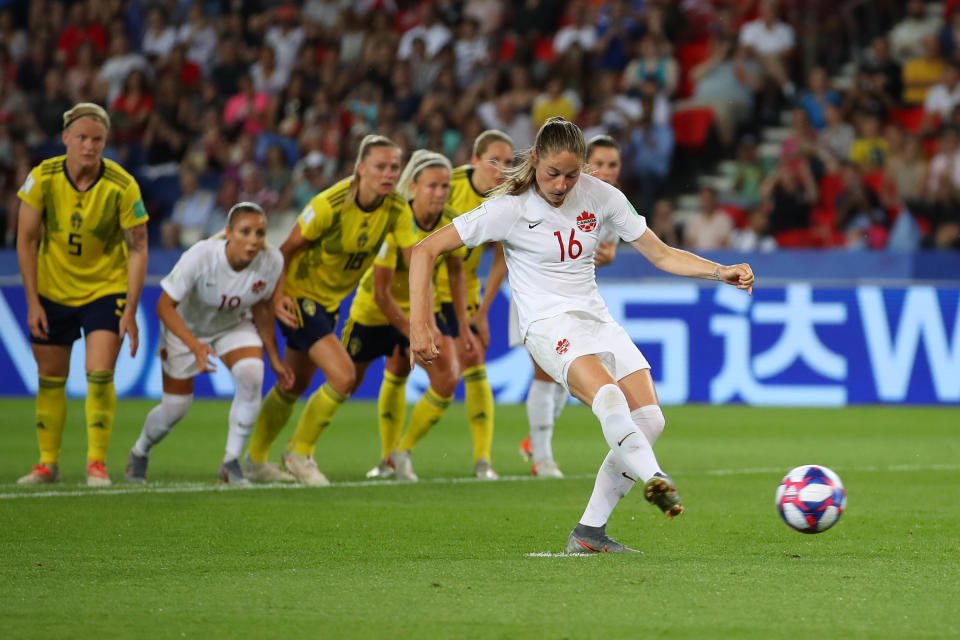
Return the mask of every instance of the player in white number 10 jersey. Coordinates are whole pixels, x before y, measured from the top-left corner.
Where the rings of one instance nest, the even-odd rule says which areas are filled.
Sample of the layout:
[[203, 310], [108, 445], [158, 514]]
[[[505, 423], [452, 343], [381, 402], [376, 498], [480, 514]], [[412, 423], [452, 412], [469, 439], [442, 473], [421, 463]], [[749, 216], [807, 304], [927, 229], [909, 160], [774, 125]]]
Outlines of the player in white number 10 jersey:
[[[163, 399], [147, 416], [140, 437], [129, 452], [126, 479], [130, 482], [145, 482], [148, 459], [152, 448], [167, 435], [186, 413], [193, 399], [193, 378], [200, 373], [213, 372], [217, 366], [209, 358], [216, 355], [229, 369], [237, 385], [229, 415], [226, 452], [218, 476], [222, 483], [249, 485], [237, 461], [244, 448], [259, 410], [264, 369], [262, 351], [266, 349], [270, 363], [282, 386], [289, 387], [293, 380], [292, 371], [282, 362], [276, 346], [271, 299], [282, 271], [283, 259], [278, 249], [265, 246], [266, 216], [256, 203], [241, 202], [230, 209], [225, 233], [197, 243], [182, 255], [172, 271], [161, 282], [163, 291], [157, 305], [162, 328], [158, 349], [163, 371]], [[254, 478], [292, 481], [293, 477], [274, 468], [272, 476]]]
[[465, 245], [471, 247], [498, 240], [502, 244], [525, 346], [542, 369], [594, 410], [610, 449], [597, 475], [595, 487], [582, 517], [567, 539], [567, 553], [620, 552], [634, 551], [606, 536], [605, 526], [616, 504], [638, 481], [644, 484], [645, 498], [672, 518], [684, 510], [671, 478], [662, 471], [652, 449], [665, 424], [647, 362], [627, 333], [614, 322], [597, 289], [593, 260], [601, 234], [611, 227], [658, 268], [677, 275], [719, 280], [751, 292], [754, 278], [749, 265], [723, 266], [662, 243], [619, 190], [592, 176], [580, 175], [586, 159], [586, 143], [578, 126], [559, 118], [551, 118], [541, 127], [531, 151], [487, 201], [415, 246], [410, 263], [411, 312], [410, 317], [411, 358], [428, 367], [438, 356], [439, 336], [428, 320], [432, 307], [428, 289], [432, 266], [438, 255]]

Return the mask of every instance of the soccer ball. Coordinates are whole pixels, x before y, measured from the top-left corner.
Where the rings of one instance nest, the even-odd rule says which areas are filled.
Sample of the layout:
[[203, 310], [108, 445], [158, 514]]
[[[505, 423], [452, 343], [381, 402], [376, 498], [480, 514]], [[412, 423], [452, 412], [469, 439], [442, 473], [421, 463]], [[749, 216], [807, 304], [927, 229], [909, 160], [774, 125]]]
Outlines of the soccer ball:
[[803, 533], [813, 534], [822, 532], [833, 526], [839, 519], [845, 509], [846, 499], [846, 492], [838, 475], [827, 467], [816, 465], [805, 465], [793, 469], [782, 480], [776, 494], [776, 502], [779, 513], [788, 526]]

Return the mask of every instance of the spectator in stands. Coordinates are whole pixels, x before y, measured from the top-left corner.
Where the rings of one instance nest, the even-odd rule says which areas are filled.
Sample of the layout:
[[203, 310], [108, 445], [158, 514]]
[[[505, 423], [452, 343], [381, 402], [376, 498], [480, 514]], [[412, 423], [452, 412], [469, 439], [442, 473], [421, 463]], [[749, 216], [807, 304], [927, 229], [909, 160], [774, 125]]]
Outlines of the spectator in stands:
[[831, 165], [845, 160], [850, 157], [850, 150], [856, 137], [856, 132], [853, 126], [843, 119], [843, 113], [839, 106], [828, 104], [825, 110], [825, 126], [818, 134], [818, 144], [832, 159]]
[[882, 89], [889, 99], [891, 103], [896, 104], [901, 102], [903, 94], [902, 68], [891, 55], [889, 41], [885, 36], [878, 36], [872, 39], [870, 49], [867, 54], [865, 68], [872, 74], [882, 74], [884, 79]]
[[534, 101], [532, 112], [534, 126], [539, 128], [551, 117], [560, 116], [569, 121], [575, 121], [580, 111], [582, 103], [579, 96], [574, 90], [564, 87], [564, 77], [558, 69], [547, 80], [544, 91]]
[[843, 164], [841, 171], [843, 188], [837, 196], [835, 204], [836, 214], [836, 225], [844, 237], [844, 244], [849, 248], [882, 248], [882, 243], [870, 232], [886, 225], [886, 214], [881, 205], [878, 195], [865, 183], [861, 168], [852, 162]]
[[485, 129], [497, 129], [506, 133], [514, 142], [517, 148], [527, 148], [533, 143], [535, 132], [532, 118], [526, 113], [516, 110], [509, 95], [504, 95], [478, 105], [476, 112], [483, 122]]
[[77, 49], [83, 44], [89, 43], [96, 55], [102, 55], [106, 53], [108, 42], [107, 32], [102, 25], [91, 19], [88, 0], [79, 0], [70, 7], [70, 16], [67, 25], [60, 34], [57, 44], [57, 58], [71, 68], [76, 62]]
[[880, 118], [885, 120], [888, 110], [895, 107], [897, 102], [888, 95], [884, 88], [885, 76], [872, 67], [867, 66], [859, 68], [853, 84], [846, 94], [843, 104], [843, 111], [845, 118], [852, 119], [857, 112], [868, 111], [878, 114]]
[[478, 21], [480, 32], [486, 36], [488, 36], [501, 27], [505, 13], [503, 0], [466, 0], [464, 8], [464, 16]]
[[807, 163], [796, 154], [782, 155], [777, 168], [768, 175], [761, 188], [762, 199], [769, 204], [770, 208], [768, 231], [773, 235], [788, 231], [808, 228], [811, 207], [818, 199], [818, 188]]
[[857, 135], [851, 147], [849, 160], [864, 170], [872, 165], [884, 166], [887, 153], [887, 141], [881, 134], [879, 117], [875, 114], [868, 111], [862, 111], [856, 118]]
[[162, 243], [165, 249], [187, 248], [204, 237], [204, 232], [215, 207], [216, 202], [214, 193], [199, 187], [199, 175], [194, 168], [185, 163], [180, 167], [180, 186], [181, 194], [174, 204], [171, 217], [162, 224]]
[[915, 134], [905, 134], [899, 125], [887, 125], [888, 153], [886, 168], [888, 179], [895, 184], [898, 197], [909, 205], [916, 202], [922, 198], [924, 182], [927, 170], [927, 165], [923, 152], [922, 142], [919, 136]]
[[948, 120], [951, 113], [956, 106], [960, 104], [960, 63], [953, 60], [947, 60], [943, 67], [943, 74], [941, 82], [931, 87], [927, 93], [924, 103], [924, 111], [925, 115], [923, 129], [932, 132], [941, 121]]
[[312, 26], [317, 26], [324, 30], [332, 33], [333, 28], [337, 25], [341, 18], [341, 14], [347, 7], [349, 3], [339, 0], [306, 0], [303, 7], [302, 15], [305, 22]]
[[240, 130], [253, 135], [260, 133], [267, 127], [270, 102], [269, 96], [265, 92], [255, 90], [253, 80], [249, 75], [243, 75], [239, 80], [239, 92], [228, 99], [225, 105], [223, 115], [223, 122], [229, 129]]
[[480, 31], [480, 22], [474, 18], [466, 18], [460, 26], [458, 37], [454, 45], [454, 51], [456, 58], [456, 75], [459, 87], [466, 88], [478, 78], [488, 62], [489, 44], [488, 40]]
[[570, 17], [570, 22], [565, 26], [557, 31], [553, 39], [553, 46], [555, 54], [559, 56], [565, 53], [571, 46], [578, 45], [583, 52], [591, 52], [597, 44], [598, 39], [596, 23], [596, 13], [591, 5], [583, 0], [574, 0], [570, 3], [567, 13]]
[[282, 75], [289, 77], [292, 71], [300, 50], [305, 41], [305, 31], [298, 23], [299, 13], [295, 6], [287, 4], [274, 8], [273, 17], [274, 24], [267, 29], [264, 38], [264, 43], [272, 48], [277, 66]]
[[[629, 61], [629, 55], [630, 43], [636, 42], [641, 31], [638, 21], [634, 19], [633, 12], [628, 9], [628, 3], [624, 0], [615, 0], [603, 4], [603, 9], [597, 23], [597, 33], [598, 39], [593, 48], [596, 66], [602, 70], [620, 72], [624, 70]], [[666, 46], [663, 52], [667, 58], [671, 59], [669, 50]], [[672, 95], [676, 85], [675, 81], [668, 95]]]
[[289, 80], [289, 75], [280, 67], [276, 63], [274, 49], [268, 45], [263, 45], [259, 50], [257, 62], [251, 66], [250, 73], [253, 83], [255, 92], [261, 92], [272, 98], [282, 92]]
[[275, 211], [279, 200], [279, 194], [265, 184], [262, 172], [252, 163], [244, 163], [239, 170], [240, 181], [238, 197], [240, 201], [247, 201], [254, 202], [269, 213]]
[[13, 62], [18, 63], [23, 59], [27, 52], [29, 43], [26, 32], [21, 28], [15, 26], [11, 10], [0, 10], [0, 43], [4, 43]]
[[940, 54], [938, 41], [935, 35], [924, 36], [922, 43], [923, 55], [920, 57], [908, 59], [902, 67], [904, 91], [903, 101], [908, 104], [923, 104], [928, 90], [943, 77], [944, 62]]
[[627, 180], [637, 189], [639, 209], [649, 211], [660, 196], [668, 178], [674, 147], [674, 134], [670, 125], [654, 122], [654, 96], [648, 93], [641, 97], [642, 113], [636, 127], [631, 132], [628, 148], [624, 156], [630, 160], [627, 164], [628, 173]]
[[240, 60], [240, 50], [238, 41], [232, 38], [227, 38], [220, 41], [217, 52], [217, 61], [212, 70], [210, 77], [220, 96], [232, 96], [239, 92], [239, 80], [246, 72], [247, 65]]
[[732, 172], [733, 186], [732, 203], [741, 208], [751, 209], [761, 202], [761, 187], [763, 183], [765, 172], [763, 165], [758, 155], [756, 140], [752, 135], [746, 135], [741, 139], [737, 149], [737, 153]]
[[179, 27], [177, 34], [177, 41], [186, 47], [185, 52], [186, 58], [200, 67], [204, 71], [208, 70], [213, 61], [216, 48], [217, 38], [216, 31], [208, 19], [202, 2], [195, 2], [190, 5], [187, 21]]
[[740, 32], [740, 43], [752, 49], [756, 54], [767, 79], [773, 82], [787, 98], [795, 95], [795, 88], [789, 77], [788, 69], [789, 63], [788, 58], [795, 46], [795, 37], [793, 27], [779, 20], [777, 14], [777, 0], [762, 0], [760, 6], [760, 18], [744, 24]]
[[665, 198], [657, 201], [654, 206], [652, 216], [650, 216], [650, 228], [664, 243], [668, 243], [671, 246], [681, 246], [680, 237], [674, 215], [673, 203], [669, 199]]
[[[34, 92], [42, 90], [45, 75], [48, 68], [52, 67], [50, 63], [51, 57], [47, 44], [42, 33], [36, 33], [32, 39], [29, 45], [27, 54], [17, 67], [15, 79], [17, 84], [23, 91]], [[58, 64], [57, 68], [62, 69]]]
[[144, 56], [154, 64], [162, 64], [175, 45], [177, 40], [176, 29], [169, 25], [166, 12], [163, 6], [155, 3], [147, 12], [146, 26], [141, 43], [141, 50]]
[[716, 191], [710, 187], [702, 187], [699, 192], [700, 202], [700, 208], [698, 212], [687, 220], [684, 226], [684, 246], [699, 251], [722, 249], [728, 245], [734, 226], [733, 222], [727, 213], [718, 207]]
[[[116, 143], [127, 146], [140, 145], [149, 118], [153, 110], [154, 102], [154, 97], [148, 87], [145, 72], [135, 67], [126, 77], [121, 91], [110, 105], [110, 113], [113, 137]], [[135, 160], [142, 161], [138, 156]], [[135, 166], [137, 162], [131, 163]]]
[[840, 95], [829, 87], [829, 79], [824, 68], [815, 66], [808, 75], [807, 91], [803, 93], [800, 99], [800, 103], [804, 110], [811, 125], [818, 131], [826, 126], [825, 108], [828, 104], [841, 105]]
[[74, 50], [74, 64], [66, 71], [66, 90], [72, 102], [90, 101], [95, 99], [93, 91], [94, 85], [98, 72], [95, 59], [95, 47], [90, 41], [79, 43]]
[[449, 29], [439, 21], [435, 6], [430, 2], [424, 2], [419, 4], [417, 8], [420, 18], [419, 24], [405, 32], [401, 38], [397, 55], [398, 59], [403, 60], [409, 59], [413, 52], [413, 42], [421, 38], [425, 45], [426, 57], [432, 57], [438, 53], [440, 49], [450, 42], [452, 35]]
[[324, 173], [325, 157], [320, 151], [312, 151], [306, 155], [302, 162], [302, 171], [301, 176], [294, 184], [292, 196], [292, 206], [298, 212], [303, 210], [314, 196], [328, 186]]
[[767, 231], [769, 224], [769, 207], [762, 205], [758, 205], [751, 208], [747, 220], [747, 226], [742, 229], [733, 229], [730, 235], [729, 248], [738, 251], [746, 252], [753, 251], [769, 252], [777, 249], [777, 242]]
[[110, 57], [105, 60], [99, 71], [98, 81], [108, 83], [107, 96], [108, 104], [112, 104], [119, 95], [131, 72], [138, 69], [144, 76], [144, 80], [152, 75], [152, 70], [146, 58], [139, 53], [131, 52], [128, 37], [121, 32], [110, 41]]
[[669, 97], [675, 93], [678, 83], [678, 67], [676, 62], [671, 56], [665, 55], [654, 36], [647, 35], [640, 39], [636, 46], [636, 55], [628, 64], [624, 73], [624, 87], [628, 92], [637, 93], [645, 80], [650, 77], [656, 78], [659, 90]]
[[760, 66], [748, 57], [745, 48], [737, 46], [735, 42], [728, 39], [716, 38], [711, 41], [710, 57], [690, 71], [695, 84], [692, 98], [676, 103], [677, 110], [694, 107], [707, 107], [714, 111], [717, 136], [722, 144], [729, 148], [733, 143], [738, 127], [750, 119], [754, 106], [754, 91], [760, 87]]
[[74, 103], [66, 93], [64, 85], [64, 74], [60, 68], [55, 67], [48, 70], [44, 77], [44, 93], [35, 94], [30, 104], [30, 110], [34, 118], [35, 127], [39, 130], [37, 136], [46, 141], [52, 141], [58, 139], [63, 129], [62, 122], [62, 114], [71, 108]]
[[912, 59], [919, 58], [924, 55], [923, 40], [929, 37], [936, 37], [941, 25], [941, 18], [934, 14], [928, 14], [923, 0], [908, 0], [905, 17], [890, 31], [890, 40], [894, 57], [902, 63]]

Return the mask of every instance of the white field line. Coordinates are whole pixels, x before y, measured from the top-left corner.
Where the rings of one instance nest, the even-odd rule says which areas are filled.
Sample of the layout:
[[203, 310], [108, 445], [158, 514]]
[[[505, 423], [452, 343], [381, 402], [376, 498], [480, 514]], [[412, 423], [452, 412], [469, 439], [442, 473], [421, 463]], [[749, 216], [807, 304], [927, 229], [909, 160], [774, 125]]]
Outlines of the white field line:
[[[391, 487], [404, 486], [391, 481], [375, 480], [335, 482], [328, 487], [309, 487], [304, 485], [285, 483], [260, 484], [241, 489], [227, 487], [212, 483], [172, 483], [137, 485], [120, 485], [108, 488], [92, 488], [78, 483], [73, 490], [66, 488], [37, 491], [14, 484], [0, 485], [0, 500], [121, 495], [200, 493], [222, 491], [237, 491], [326, 489], [364, 487]], [[884, 472], [959, 471], [960, 464], [905, 465], [847, 467], [835, 467], [836, 471], [841, 474], [848, 472]], [[779, 476], [790, 470], [783, 467], [752, 467], [754, 468], [678, 471], [673, 474], [678, 478], [689, 476], [726, 476], [772, 474]], [[419, 485], [484, 484], [492, 481], [468, 477], [454, 478], [426, 478], [419, 481]], [[496, 482], [542, 482], [546, 481], [526, 475], [516, 476], [503, 476]], [[565, 475], [565, 479], [581, 480], [595, 478], [593, 474]]]

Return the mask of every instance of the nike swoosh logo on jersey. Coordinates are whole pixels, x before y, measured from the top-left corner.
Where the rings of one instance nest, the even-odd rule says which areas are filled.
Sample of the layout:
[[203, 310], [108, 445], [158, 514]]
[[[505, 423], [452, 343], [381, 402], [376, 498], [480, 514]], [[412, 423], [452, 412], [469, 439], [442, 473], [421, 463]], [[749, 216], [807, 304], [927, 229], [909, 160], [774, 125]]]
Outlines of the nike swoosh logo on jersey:
[[531, 224], [528, 223], [528, 229], [532, 229], [534, 228], [543, 222], [542, 220], [535, 223]]

